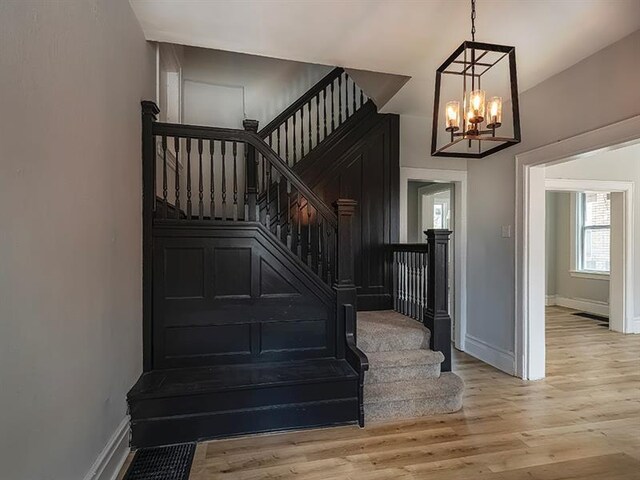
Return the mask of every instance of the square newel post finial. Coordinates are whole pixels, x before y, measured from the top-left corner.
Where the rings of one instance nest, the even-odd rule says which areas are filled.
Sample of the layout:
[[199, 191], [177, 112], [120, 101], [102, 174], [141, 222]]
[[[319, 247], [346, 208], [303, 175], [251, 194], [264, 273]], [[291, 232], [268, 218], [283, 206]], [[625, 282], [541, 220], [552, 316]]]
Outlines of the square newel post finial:
[[442, 371], [451, 371], [451, 320], [448, 308], [448, 255], [449, 237], [452, 232], [446, 229], [433, 229], [423, 232], [427, 235], [428, 251], [427, 306], [425, 310], [425, 316], [424, 325], [431, 330], [430, 345], [431, 350], [442, 352], [445, 358], [441, 366]]
[[245, 131], [257, 132], [258, 130], [259, 122], [256, 120], [250, 119], [246, 119], [244, 120], [243, 121], [243, 127]]
[[151, 116], [154, 121], [160, 112], [159, 107], [152, 101], [145, 100], [141, 102], [142, 113], [143, 117], [147, 116]]

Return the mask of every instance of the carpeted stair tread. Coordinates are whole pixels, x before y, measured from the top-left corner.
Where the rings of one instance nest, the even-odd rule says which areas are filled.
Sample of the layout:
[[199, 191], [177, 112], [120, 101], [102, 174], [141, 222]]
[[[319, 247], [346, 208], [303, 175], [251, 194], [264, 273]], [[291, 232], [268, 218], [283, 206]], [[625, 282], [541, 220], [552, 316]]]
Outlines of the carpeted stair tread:
[[418, 349], [414, 350], [386, 351], [370, 352], [366, 354], [369, 361], [370, 368], [379, 368], [400, 367], [426, 365], [439, 364], [444, 361], [444, 356], [441, 352], [437, 352], [429, 349]]
[[420, 323], [412, 319], [393, 311], [374, 311], [372, 312], [359, 312], [357, 325], [358, 333], [357, 346], [366, 353], [386, 351], [429, 349], [430, 331]]
[[452, 372], [441, 373], [440, 378], [432, 379], [427, 379], [416, 381], [404, 381], [372, 384], [364, 386], [364, 391], [365, 405], [383, 402], [390, 402], [415, 399], [427, 399], [451, 396], [463, 391], [464, 385], [462, 379]]

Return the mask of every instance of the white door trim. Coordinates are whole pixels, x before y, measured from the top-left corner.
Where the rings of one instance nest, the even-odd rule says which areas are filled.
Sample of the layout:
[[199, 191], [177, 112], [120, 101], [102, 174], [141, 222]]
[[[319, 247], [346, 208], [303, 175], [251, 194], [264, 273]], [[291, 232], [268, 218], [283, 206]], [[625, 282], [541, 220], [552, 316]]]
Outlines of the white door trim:
[[467, 302], [466, 298], [467, 286], [467, 171], [404, 167], [400, 167], [400, 174], [399, 204], [400, 216], [400, 242], [407, 242], [407, 196], [408, 184], [409, 180], [420, 181], [429, 181], [454, 184], [454, 230], [456, 234], [454, 240], [454, 310], [452, 314], [455, 334], [454, 344], [457, 349], [465, 351], [465, 343], [467, 320]]
[[[516, 374], [522, 378], [531, 380], [544, 378], [544, 305], [545, 301], [544, 282], [544, 261], [539, 260], [544, 256], [544, 228], [536, 228], [539, 223], [534, 219], [544, 218], [544, 199], [545, 183], [544, 166], [560, 163], [614, 149], [627, 144], [633, 143], [640, 138], [640, 115], [626, 120], [523, 153], [516, 156], [516, 239], [515, 338]], [[633, 298], [633, 268], [630, 276], [627, 267], [626, 290], [628, 298]], [[633, 253], [631, 245], [627, 245], [625, 262], [632, 265]], [[632, 205], [626, 208], [626, 217], [633, 215]], [[627, 329], [629, 318], [624, 322]], [[633, 308], [632, 304], [625, 308]]]

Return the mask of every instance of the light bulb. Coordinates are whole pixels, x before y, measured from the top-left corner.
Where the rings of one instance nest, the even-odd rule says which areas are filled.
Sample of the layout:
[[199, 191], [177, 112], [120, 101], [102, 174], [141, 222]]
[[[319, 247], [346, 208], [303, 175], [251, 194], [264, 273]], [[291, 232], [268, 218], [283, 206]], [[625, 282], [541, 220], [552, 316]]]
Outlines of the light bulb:
[[501, 126], [502, 116], [502, 97], [491, 97], [488, 102], [488, 106], [489, 116], [487, 122], [487, 127], [493, 129]]

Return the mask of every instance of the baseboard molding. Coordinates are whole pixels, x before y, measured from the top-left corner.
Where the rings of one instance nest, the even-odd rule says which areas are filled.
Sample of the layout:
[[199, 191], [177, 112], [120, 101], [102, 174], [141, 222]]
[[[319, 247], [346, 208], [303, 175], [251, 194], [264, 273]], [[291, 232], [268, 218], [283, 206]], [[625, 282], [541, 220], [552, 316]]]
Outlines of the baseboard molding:
[[593, 314], [605, 316], [609, 316], [609, 306], [607, 303], [590, 300], [563, 297], [559, 296], [555, 296], [555, 301], [554, 305], [556, 305], [574, 309]]
[[515, 375], [515, 358], [513, 353], [491, 345], [486, 342], [471, 335], [467, 334], [465, 338], [465, 352], [484, 362], [489, 364], [502, 371], [511, 375]]
[[557, 297], [556, 295], [546, 295], [545, 301], [545, 305], [548, 306], [554, 306], [556, 305]]
[[115, 480], [126, 459], [129, 452], [129, 432], [130, 420], [127, 415], [117, 428], [99, 455], [87, 474], [85, 475], [84, 480]]
[[632, 333], [636, 334], [640, 334], [640, 316], [636, 316], [638, 317], [635, 317], [632, 323]]

